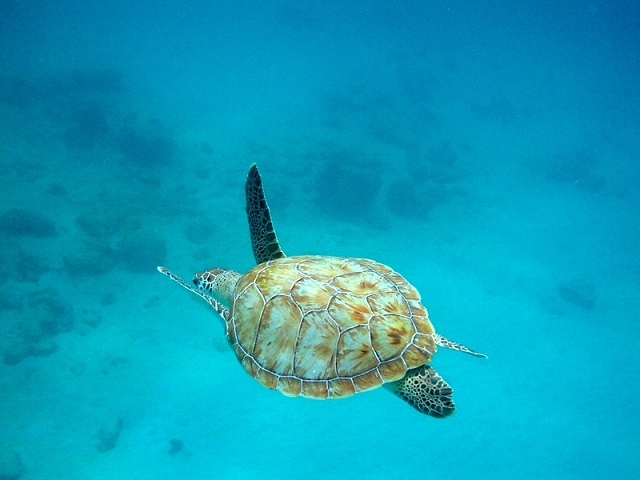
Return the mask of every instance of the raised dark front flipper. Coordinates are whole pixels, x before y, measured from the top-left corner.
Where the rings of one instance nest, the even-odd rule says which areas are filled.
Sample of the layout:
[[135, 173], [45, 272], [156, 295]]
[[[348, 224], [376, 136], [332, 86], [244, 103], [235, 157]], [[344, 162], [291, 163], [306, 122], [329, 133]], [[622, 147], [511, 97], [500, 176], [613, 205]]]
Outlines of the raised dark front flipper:
[[245, 186], [246, 196], [246, 209], [249, 225], [253, 252], [257, 264], [286, 256], [281, 249], [275, 232], [270, 213], [263, 189], [261, 176], [256, 165], [252, 164], [249, 170]]
[[404, 378], [395, 382], [384, 384], [388, 389], [406, 401], [420, 412], [439, 418], [447, 416], [451, 414], [455, 411], [455, 407], [452, 396], [454, 391], [430, 365], [425, 365], [408, 371]]

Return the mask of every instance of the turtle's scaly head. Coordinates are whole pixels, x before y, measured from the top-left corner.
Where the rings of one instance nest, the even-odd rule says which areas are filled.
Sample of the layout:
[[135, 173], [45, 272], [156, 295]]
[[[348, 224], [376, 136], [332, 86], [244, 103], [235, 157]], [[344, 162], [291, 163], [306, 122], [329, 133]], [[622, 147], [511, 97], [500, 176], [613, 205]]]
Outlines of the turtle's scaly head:
[[237, 271], [219, 268], [211, 268], [194, 274], [193, 282], [198, 289], [217, 298], [230, 306], [235, 287], [242, 274]]

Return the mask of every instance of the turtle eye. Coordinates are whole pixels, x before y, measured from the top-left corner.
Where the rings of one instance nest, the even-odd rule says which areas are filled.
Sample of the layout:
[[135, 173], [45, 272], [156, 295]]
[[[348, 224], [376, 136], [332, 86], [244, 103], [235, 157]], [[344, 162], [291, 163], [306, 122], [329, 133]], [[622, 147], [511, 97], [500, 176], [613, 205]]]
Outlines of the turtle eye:
[[205, 292], [209, 294], [212, 292], [212, 282], [207, 279], [206, 279], [201, 275], [196, 275], [193, 279], [194, 284], [200, 291]]

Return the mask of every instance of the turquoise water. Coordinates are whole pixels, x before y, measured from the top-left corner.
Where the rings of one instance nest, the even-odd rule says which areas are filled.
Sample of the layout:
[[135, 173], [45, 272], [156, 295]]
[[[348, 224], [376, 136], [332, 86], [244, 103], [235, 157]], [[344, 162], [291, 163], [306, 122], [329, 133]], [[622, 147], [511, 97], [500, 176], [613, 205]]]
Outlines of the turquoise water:
[[[37, 1], [0, 3], [0, 267], [0, 478], [49, 479], [135, 479], [454, 478], [638, 478], [639, 417], [640, 211], [640, 11], [637, 2], [134, 2]], [[156, 272], [161, 263], [185, 277], [212, 265], [247, 270], [253, 261], [244, 211], [244, 181], [248, 166], [258, 163], [282, 246], [287, 254], [324, 254], [373, 258], [398, 270], [419, 289], [437, 331], [489, 355], [485, 360], [441, 349], [431, 363], [454, 388], [457, 413], [443, 420], [424, 416], [383, 389], [332, 402], [290, 398], [262, 387], [245, 373], [223, 337], [223, 326], [212, 309]]]

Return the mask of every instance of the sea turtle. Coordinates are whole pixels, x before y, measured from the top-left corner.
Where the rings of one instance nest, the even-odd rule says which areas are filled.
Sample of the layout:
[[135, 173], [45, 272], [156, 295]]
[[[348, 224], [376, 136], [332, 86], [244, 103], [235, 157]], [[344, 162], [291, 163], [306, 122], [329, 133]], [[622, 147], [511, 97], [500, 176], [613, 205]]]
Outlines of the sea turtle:
[[258, 169], [255, 164], [250, 168], [246, 183], [247, 210], [253, 250], [257, 265], [244, 274], [229, 269], [213, 268], [194, 274], [195, 288], [161, 265], [158, 270], [208, 302], [224, 320], [227, 338], [244, 369], [263, 385], [289, 396], [301, 396], [318, 399], [346, 397], [385, 385], [421, 412], [441, 418], [454, 412], [452, 389], [428, 363], [439, 345], [482, 357], [486, 356], [436, 334], [417, 290], [402, 276], [385, 265], [369, 259], [311, 255], [287, 257], [281, 249], [274, 229]]

